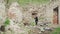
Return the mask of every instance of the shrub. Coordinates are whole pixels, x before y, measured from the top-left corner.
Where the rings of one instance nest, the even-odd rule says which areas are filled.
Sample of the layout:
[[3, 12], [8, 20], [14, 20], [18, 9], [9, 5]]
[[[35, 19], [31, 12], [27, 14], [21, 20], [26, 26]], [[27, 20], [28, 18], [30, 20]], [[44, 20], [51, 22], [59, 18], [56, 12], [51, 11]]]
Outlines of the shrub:
[[10, 21], [7, 17], [4, 24], [6, 26], [10, 24]]

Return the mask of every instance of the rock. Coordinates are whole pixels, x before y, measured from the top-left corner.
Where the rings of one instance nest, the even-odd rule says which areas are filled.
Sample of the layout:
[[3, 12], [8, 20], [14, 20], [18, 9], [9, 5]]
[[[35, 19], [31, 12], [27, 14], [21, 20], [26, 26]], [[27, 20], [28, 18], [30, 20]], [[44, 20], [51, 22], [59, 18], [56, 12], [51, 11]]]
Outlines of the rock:
[[5, 26], [3, 24], [0, 28], [0, 31], [5, 32]]

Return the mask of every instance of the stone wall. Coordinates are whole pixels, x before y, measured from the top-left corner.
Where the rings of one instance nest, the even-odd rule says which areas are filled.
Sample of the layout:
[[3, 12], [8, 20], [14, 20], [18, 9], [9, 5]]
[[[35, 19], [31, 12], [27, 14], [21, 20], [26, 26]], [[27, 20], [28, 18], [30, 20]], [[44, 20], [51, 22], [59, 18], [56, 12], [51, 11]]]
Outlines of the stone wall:
[[4, 22], [6, 17], [5, 7], [5, 3], [4, 0], [0, 0], [0, 25], [3, 25]]
[[[52, 1], [45, 6], [47, 6], [46, 11], [47, 9], [47, 13], [46, 13], [49, 20], [48, 21], [50, 20], [53, 25], [53, 9], [57, 7], [58, 7], [58, 8], [59, 12], [60, 12], [60, 10], [59, 6], [60, 8], [60, 4], [59, 0], [55, 1]], [[60, 17], [57, 18], [59, 19], [58, 20], [60, 21]], [[59, 15], [60, 13], [57, 13], [59, 14], [58, 15], [59, 16]], [[60, 22], [58, 23], [60, 24]]]
[[17, 22], [21, 22], [22, 20], [22, 11], [18, 3], [17, 2], [13, 2], [10, 6], [8, 10], [8, 17], [12, 20]]
[[[13, 4], [11, 3], [10, 7], [9, 7], [8, 13], [10, 11], [14, 10], [15, 11], [15, 8], [17, 9], [16, 12], [17, 13], [17, 11], [20, 11], [20, 13], [18, 13], [19, 15], [18, 16], [19, 16], [19, 21], [21, 19], [21, 22], [23, 20], [23, 22], [28, 22], [28, 23], [34, 22], [34, 19], [32, 15], [33, 12], [36, 11], [37, 12], [37, 15], [39, 19], [39, 24], [40, 22], [45, 22], [48, 21], [48, 22], [51, 22], [51, 25], [53, 23], [53, 10], [55, 7], [59, 6], [59, 9], [60, 9], [60, 2], [59, 2], [60, 0], [57, 0], [57, 1], [50, 1], [49, 3], [46, 4], [40, 4], [39, 6], [38, 4], [30, 4], [25, 6], [21, 6], [19, 5], [19, 6], [16, 6], [16, 3], [15, 6], [14, 6], [14, 3]], [[0, 9], [2, 11], [0, 13], [1, 16], [5, 13], [5, 4], [1, 2], [0, 3], [3, 6], [2, 9]], [[59, 10], [59, 15], [60, 15], [60, 10]], [[21, 16], [19, 16], [20, 14], [23, 14]], [[59, 22], [60, 22], [60, 18], [59, 18]], [[12, 7], [15, 7], [12, 9]], [[10, 16], [9, 18], [12, 17]], [[17, 16], [16, 18], [18, 18]], [[18, 3], [17, 4], [18, 5]], [[2, 9], [4, 9], [2, 10]], [[20, 17], [22, 17], [20, 18]], [[13, 5], [13, 6], [12, 6]], [[21, 11], [20, 11], [21, 10]], [[4, 12], [3, 11], [4, 11]], [[60, 17], [60, 16], [59, 16]], [[21, 19], [22, 18], [22, 19]]]

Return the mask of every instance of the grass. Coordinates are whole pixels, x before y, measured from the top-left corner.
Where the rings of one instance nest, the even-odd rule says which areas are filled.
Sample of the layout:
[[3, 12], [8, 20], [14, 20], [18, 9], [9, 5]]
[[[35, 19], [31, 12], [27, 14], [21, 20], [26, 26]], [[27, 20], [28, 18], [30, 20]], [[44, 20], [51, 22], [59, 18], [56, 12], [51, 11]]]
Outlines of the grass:
[[21, 5], [30, 4], [28, 3], [37, 4], [41, 4], [49, 2], [49, 0], [18, 0], [18, 3]]
[[53, 32], [50, 34], [60, 34], [60, 27], [56, 28], [55, 28]]
[[21, 5], [26, 5], [30, 3], [35, 4], [44, 4], [49, 2], [49, 0], [10, 0], [7, 2], [11, 3], [15, 1], [16, 1]]

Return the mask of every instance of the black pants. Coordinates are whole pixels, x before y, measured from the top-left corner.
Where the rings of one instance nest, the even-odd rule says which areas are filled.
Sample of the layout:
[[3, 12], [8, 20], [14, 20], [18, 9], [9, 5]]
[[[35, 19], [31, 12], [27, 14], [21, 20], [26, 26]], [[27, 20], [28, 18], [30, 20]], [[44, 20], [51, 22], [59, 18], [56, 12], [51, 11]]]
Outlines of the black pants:
[[35, 17], [35, 22], [37, 26], [38, 23], [38, 17]]
[[36, 25], [38, 24], [38, 21], [35, 21]]

